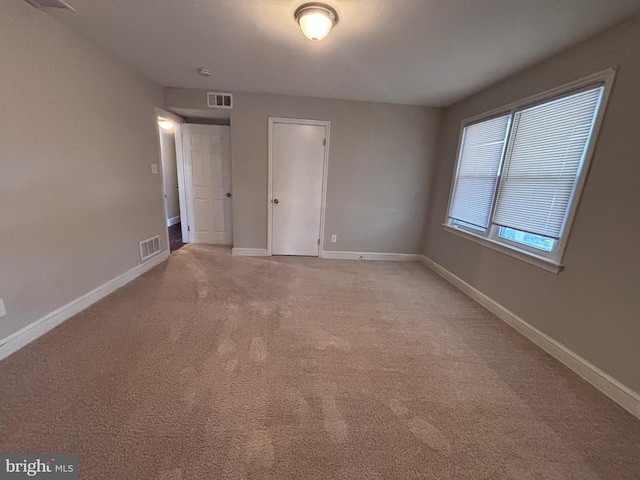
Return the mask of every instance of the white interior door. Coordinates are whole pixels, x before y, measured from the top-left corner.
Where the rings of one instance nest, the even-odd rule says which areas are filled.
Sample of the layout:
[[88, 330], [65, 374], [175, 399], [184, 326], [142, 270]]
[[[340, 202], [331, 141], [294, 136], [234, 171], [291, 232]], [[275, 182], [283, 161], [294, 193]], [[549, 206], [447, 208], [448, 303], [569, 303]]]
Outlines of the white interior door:
[[232, 241], [231, 206], [231, 175], [230, 126], [182, 124], [182, 135], [188, 226], [189, 242], [194, 243], [231, 245]]
[[318, 256], [321, 224], [326, 135], [327, 126], [275, 122], [272, 131], [272, 247], [270, 252], [274, 255]]

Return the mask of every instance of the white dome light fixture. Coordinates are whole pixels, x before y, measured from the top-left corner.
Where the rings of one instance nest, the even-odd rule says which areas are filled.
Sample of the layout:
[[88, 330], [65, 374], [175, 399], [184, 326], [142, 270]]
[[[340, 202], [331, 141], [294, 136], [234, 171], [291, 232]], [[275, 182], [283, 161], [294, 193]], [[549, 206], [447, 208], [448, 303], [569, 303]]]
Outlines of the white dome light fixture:
[[326, 37], [331, 30], [338, 22], [338, 16], [336, 11], [328, 5], [322, 3], [312, 2], [301, 5], [295, 12], [294, 16], [302, 31], [306, 37], [314, 42], [321, 40]]

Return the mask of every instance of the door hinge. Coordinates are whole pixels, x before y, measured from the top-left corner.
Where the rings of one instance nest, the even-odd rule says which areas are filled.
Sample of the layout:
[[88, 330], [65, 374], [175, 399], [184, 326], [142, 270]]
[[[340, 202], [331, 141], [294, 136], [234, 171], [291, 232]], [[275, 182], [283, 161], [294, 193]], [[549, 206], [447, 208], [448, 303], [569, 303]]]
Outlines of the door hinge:
[[318, 239], [318, 245], [320, 245], [320, 239]]
[[326, 139], [323, 139], [323, 146], [326, 146]]
[[188, 226], [188, 231], [190, 231], [190, 226]]

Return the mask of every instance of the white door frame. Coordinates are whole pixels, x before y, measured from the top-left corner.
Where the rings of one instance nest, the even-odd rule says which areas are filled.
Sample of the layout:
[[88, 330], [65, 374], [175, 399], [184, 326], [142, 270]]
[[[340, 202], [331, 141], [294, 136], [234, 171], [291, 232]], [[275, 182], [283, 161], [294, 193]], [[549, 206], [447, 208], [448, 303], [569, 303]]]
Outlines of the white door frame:
[[[162, 185], [162, 198], [164, 213], [164, 221], [166, 227], [167, 213], [167, 209], [164, 176], [164, 161], [161, 146], [162, 140], [160, 130], [158, 123], [159, 118], [165, 118], [175, 122], [174, 132], [174, 136], [176, 144], [176, 159], [178, 179], [178, 183], [179, 203], [183, 242], [187, 244], [186, 227], [186, 212], [185, 208], [186, 204], [183, 181], [184, 175], [184, 169], [181, 144], [181, 124], [185, 122], [185, 119], [179, 116], [158, 107], [154, 107], [155, 113], [155, 125], [157, 133], [158, 143], [158, 153], [160, 161], [159, 167]], [[168, 251], [170, 248], [170, 244], [168, 230], [168, 226], [165, 230], [167, 246]]]
[[323, 126], [326, 128], [326, 143], [324, 153], [321, 208], [320, 227], [320, 240], [318, 257], [322, 257], [324, 239], [327, 180], [329, 155], [330, 135], [330, 121], [285, 118], [277, 117], [268, 117], [268, 196], [267, 200], [268, 212], [268, 236], [267, 255], [272, 257], [273, 213], [273, 193], [272, 189], [273, 185], [273, 136], [274, 124], [279, 123], [300, 125]]
[[182, 122], [176, 125], [175, 135], [176, 149], [176, 154], [177, 174], [179, 190], [179, 200], [181, 223], [182, 243], [190, 243], [189, 232], [186, 194], [184, 157], [182, 137]]

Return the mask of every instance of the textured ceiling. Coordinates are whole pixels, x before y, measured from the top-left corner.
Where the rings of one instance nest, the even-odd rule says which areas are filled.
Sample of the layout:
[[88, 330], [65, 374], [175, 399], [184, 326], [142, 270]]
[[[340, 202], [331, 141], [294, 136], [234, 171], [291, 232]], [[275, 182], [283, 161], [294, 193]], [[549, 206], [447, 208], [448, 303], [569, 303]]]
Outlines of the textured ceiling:
[[[327, 0], [339, 12], [340, 22], [327, 38], [315, 45], [303, 36], [293, 18], [294, 11], [305, 0], [67, 0], [77, 11], [49, 11], [59, 20], [135, 68], [156, 83], [163, 86], [271, 93], [440, 106], [448, 105], [594, 34], [640, 10], [639, 0]], [[194, 72], [200, 66], [209, 68], [213, 75], [206, 80]]]

